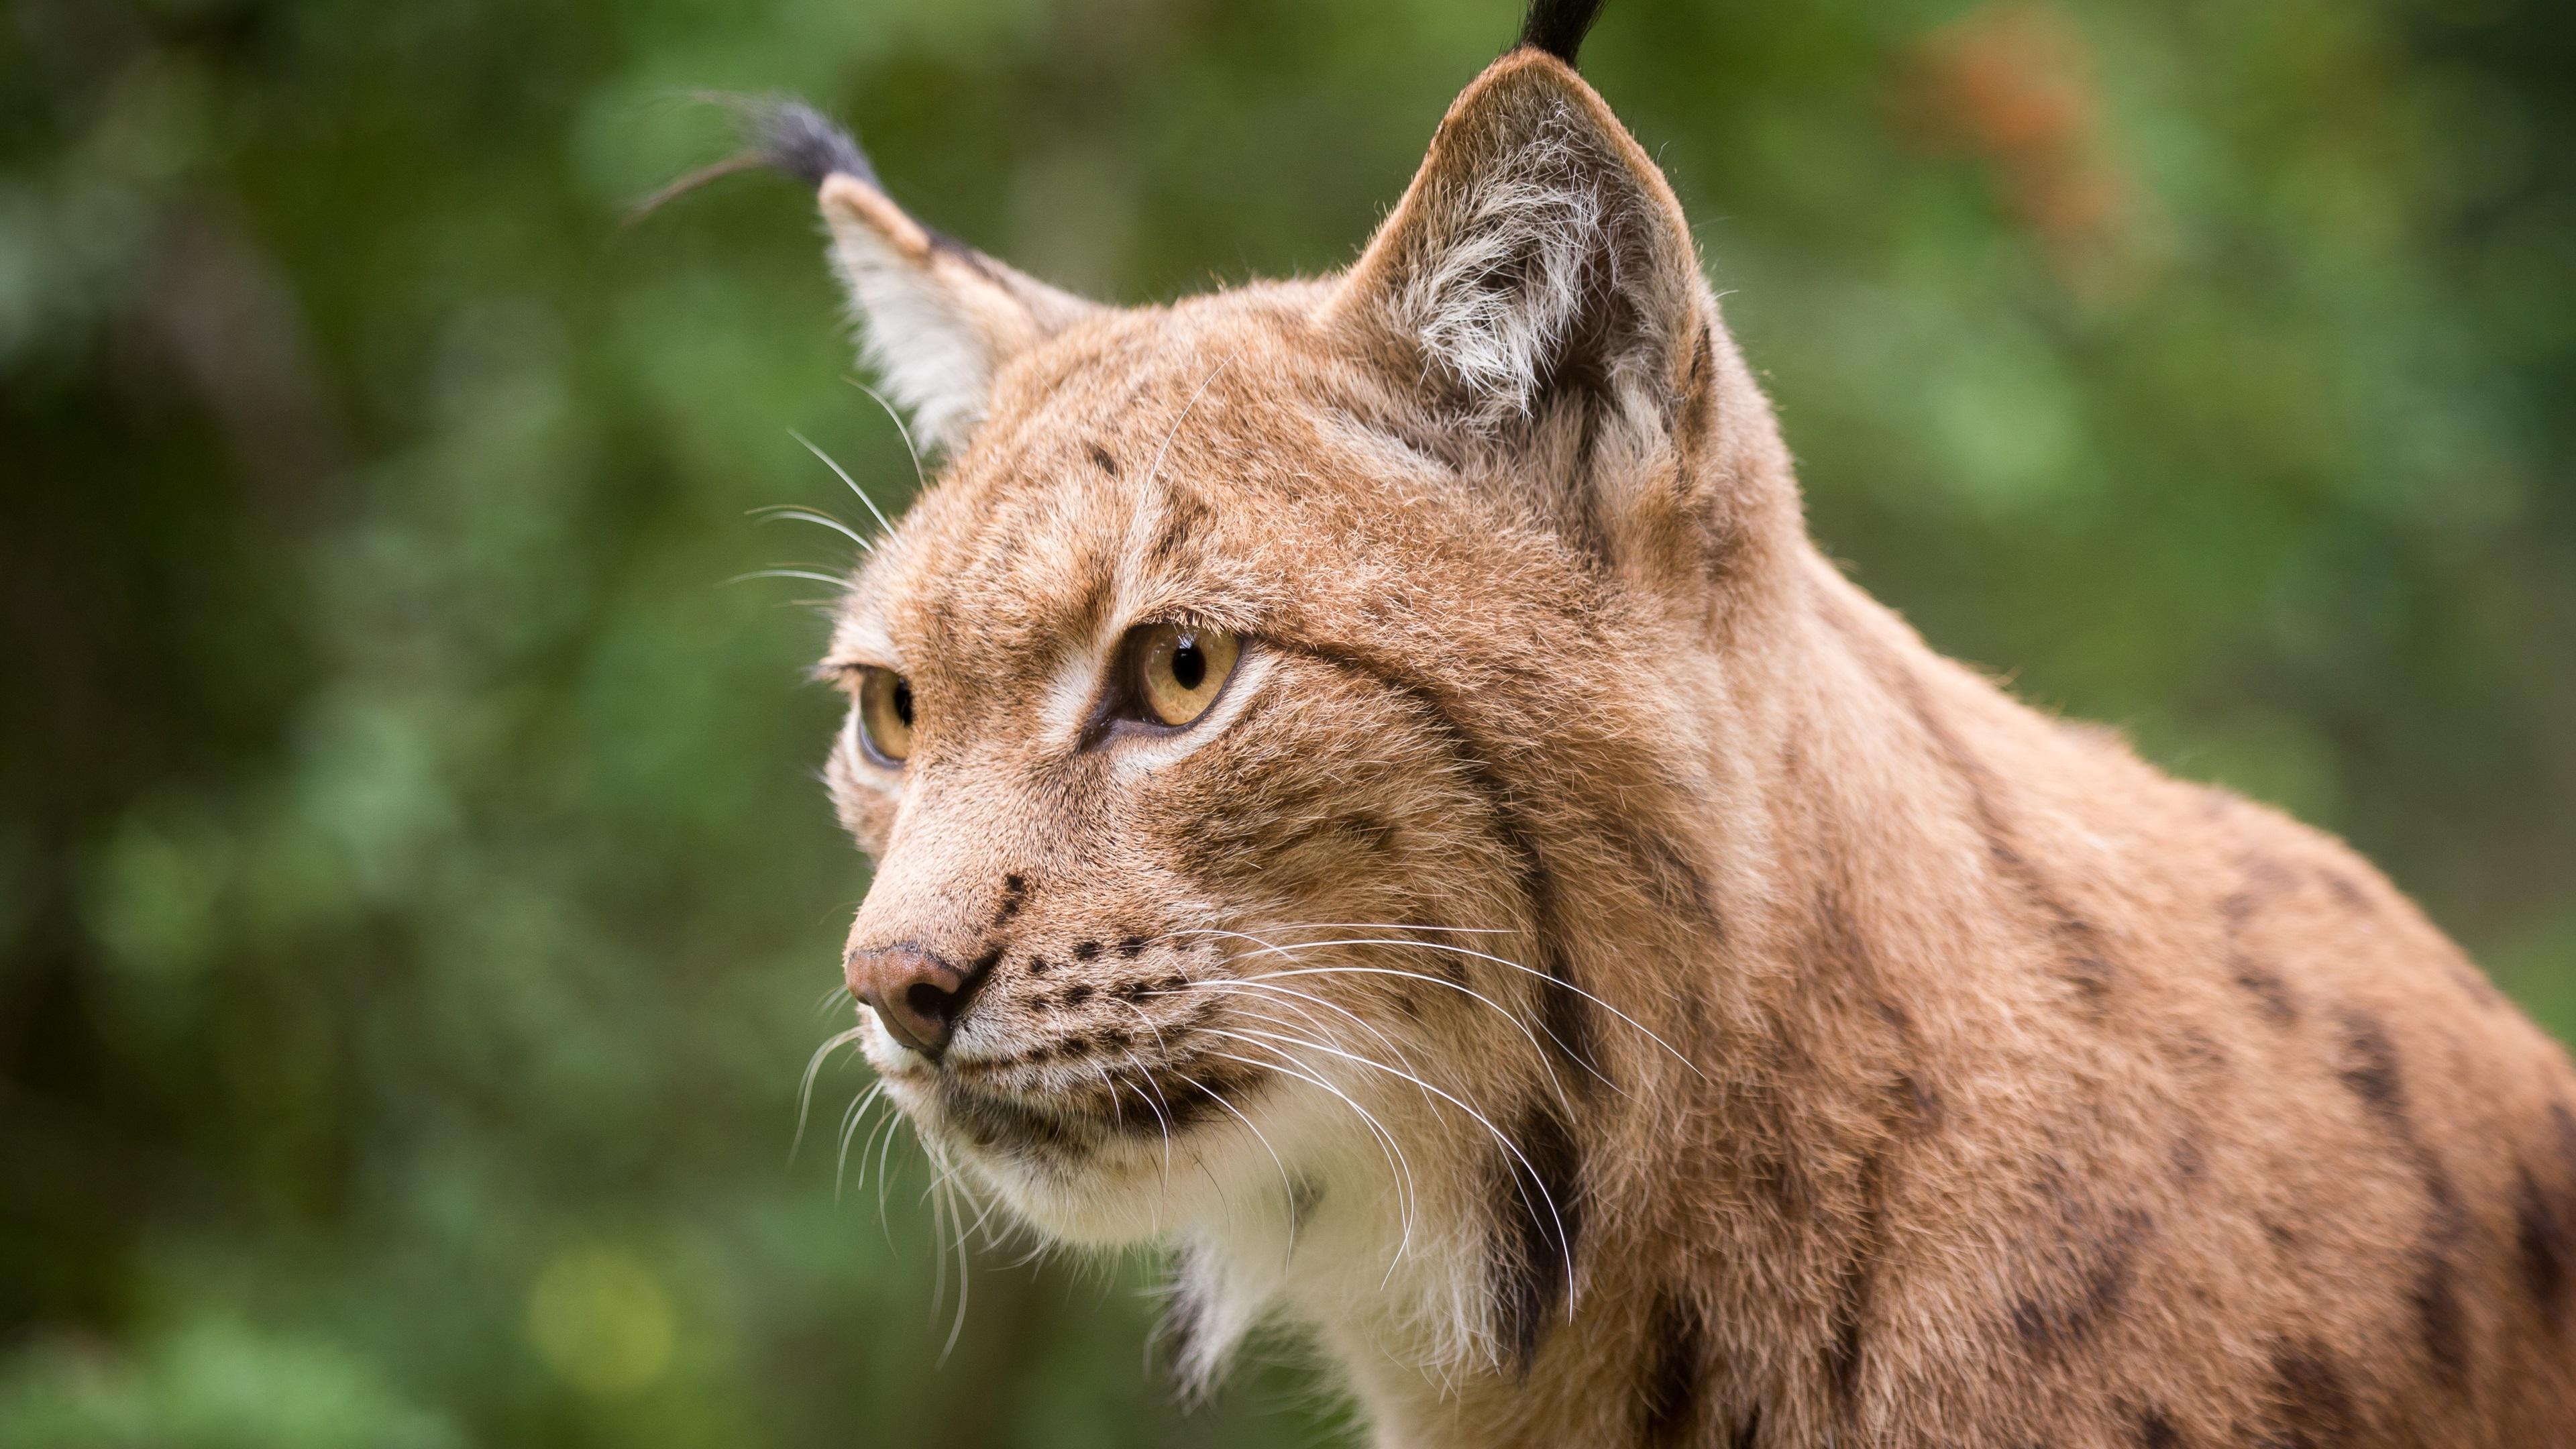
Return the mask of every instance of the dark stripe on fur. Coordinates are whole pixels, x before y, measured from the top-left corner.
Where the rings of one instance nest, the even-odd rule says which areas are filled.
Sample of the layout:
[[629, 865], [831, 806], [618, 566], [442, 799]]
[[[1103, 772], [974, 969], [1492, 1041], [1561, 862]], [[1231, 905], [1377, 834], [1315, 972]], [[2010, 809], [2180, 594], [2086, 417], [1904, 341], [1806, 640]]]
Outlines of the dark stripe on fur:
[[1865, 1349], [1865, 1337], [1884, 1238], [1886, 1160], [1883, 1153], [1873, 1152], [1860, 1166], [1861, 1205], [1853, 1249], [1831, 1311], [1833, 1334], [1825, 1353], [1826, 1376], [1838, 1406], [1848, 1415], [1855, 1408]]
[[2137, 1441], [2142, 1449], [2182, 1449], [2184, 1441], [2168, 1415], [2161, 1408], [2149, 1407], [2139, 1413], [2137, 1421]]
[[1497, 835], [1515, 859], [1522, 889], [1536, 921], [1542, 950], [1538, 966], [1555, 986], [1540, 991], [1540, 1031], [1564, 1066], [1572, 1067], [1573, 1086], [1579, 1091], [1609, 1081], [1594, 1049], [1598, 1034], [1594, 1005], [1582, 989], [1559, 941], [1557, 889], [1534, 836], [1524, 823], [1514, 790], [1496, 771], [1435, 688], [1365, 657], [1309, 646], [1314, 656], [1349, 670], [1414, 702], [1442, 735], [1496, 822]]
[[1673, 1446], [1685, 1443], [1697, 1420], [1702, 1381], [1705, 1375], [1705, 1324], [1696, 1304], [1679, 1292], [1668, 1290], [1658, 1301], [1648, 1329], [1649, 1370], [1641, 1385], [1640, 1443], [1649, 1446]]
[[1525, 1111], [1512, 1137], [1516, 1152], [1497, 1149], [1500, 1169], [1494, 1204], [1496, 1219], [1489, 1248], [1499, 1333], [1516, 1373], [1526, 1376], [1546, 1335], [1563, 1308], [1583, 1225], [1582, 1162], [1572, 1130], [1551, 1104], [1540, 1101]]
[[2438, 1378], [2448, 1387], [2461, 1390], [2467, 1382], [2468, 1332], [2458, 1286], [2458, 1256], [2469, 1235], [2469, 1219], [2446, 1167], [2414, 1127], [2398, 1054], [2381, 1021], [2367, 1012], [2346, 1011], [2340, 1019], [2344, 1037], [2338, 1078], [2383, 1126], [2417, 1172], [2428, 1201], [2427, 1221], [2414, 1252], [2416, 1273], [2408, 1294], [2423, 1345]]
[[2527, 1167], [2518, 1172], [2516, 1206], [2517, 1248], [2524, 1287], [2553, 1330], [2563, 1330], [2571, 1265], [2571, 1225], [2564, 1220]]
[[2296, 1346], [2285, 1345], [2275, 1350], [2273, 1360], [2276, 1433], [2260, 1441], [2265, 1449], [2340, 1449], [2360, 1442], [2363, 1425], [2341, 1373], [2321, 1345], [2312, 1341]]
[[1960, 781], [1967, 796], [1971, 818], [1999, 874], [2012, 884], [2062, 946], [2061, 971], [2086, 1003], [2099, 1010], [2108, 994], [2115, 974], [2101, 930], [2073, 909], [2019, 846], [2016, 832], [1999, 807], [2000, 782], [1984, 761], [1971, 752], [1935, 708], [1923, 683], [1906, 663], [1847, 614], [1839, 599], [1821, 591], [1816, 598], [1819, 616], [1842, 637], [1885, 686], [1904, 703], [1929, 742]]
[[2298, 1005], [2283, 977], [2248, 951], [2240, 941], [2245, 928], [2268, 900], [2295, 887], [2296, 877], [2280, 864], [2257, 857], [2245, 861], [2246, 884], [2219, 902], [2228, 942], [2228, 964], [2233, 982], [2254, 997], [2266, 1017], [2276, 1026], [2287, 1027], [2298, 1021]]

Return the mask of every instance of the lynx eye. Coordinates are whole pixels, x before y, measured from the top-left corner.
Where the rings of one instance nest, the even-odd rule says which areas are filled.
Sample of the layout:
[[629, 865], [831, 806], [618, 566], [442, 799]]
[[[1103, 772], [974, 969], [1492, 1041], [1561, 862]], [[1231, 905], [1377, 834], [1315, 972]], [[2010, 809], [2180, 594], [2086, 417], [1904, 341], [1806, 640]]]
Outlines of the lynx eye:
[[1185, 726], [1200, 717], [1221, 693], [1240, 655], [1240, 640], [1225, 631], [1168, 623], [1146, 626], [1139, 634], [1131, 655], [1135, 695], [1147, 715], [1165, 726]]
[[911, 687], [907, 679], [886, 668], [866, 667], [859, 683], [857, 713], [862, 741], [868, 753], [880, 764], [901, 765], [911, 752], [914, 705]]

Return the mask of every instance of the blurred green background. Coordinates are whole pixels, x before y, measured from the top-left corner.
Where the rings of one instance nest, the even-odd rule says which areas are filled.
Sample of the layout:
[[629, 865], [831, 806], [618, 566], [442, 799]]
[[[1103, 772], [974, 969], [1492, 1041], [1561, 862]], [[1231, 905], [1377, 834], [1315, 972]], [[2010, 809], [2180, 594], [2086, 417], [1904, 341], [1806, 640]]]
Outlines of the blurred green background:
[[[1345, 261], [1402, 186], [1446, 102], [1513, 31], [1514, 0], [15, 0], [0, 31], [0, 1309], [0, 1442], [12, 1446], [1308, 1445], [1349, 1442], [1331, 1403], [1294, 1364], [1264, 1368], [1186, 1417], [1147, 1370], [1148, 1271], [983, 1257], [952, 1361], [918, 1164], [836, 1194], [833, 1134], [864, 1068], [826, 1069], [804, 1150], [790, 1161], [799, 1071], [836, 1026], [837, 938], [866, 877], [813, 782], [834, 707], [797, 673], [822, 640], [808, 584], [724, 579], [776, 562], [835, 564], [831, 534], [747, 518], [762, 504], [850, 505], [792, 427], [898, 498], [912, 480], [894, 429], [858, 391], [806, 195], [783, 181], [730, 179], [627, 228], [626, 205], [729, 143], [696, 89], [800, 93], [852, 122], [922, 216], [1062, 283], [1131, 302]], [[2009, 673], [2036, 700], [2119, 724], [2172, 769], [2230, 783], [2354, 838], [2561, 1033], [2576, 1023], [2576, 8], [2532, 0], [2129, 0], [2066, 4], [1616, 0], [1587, 53], [1587, 70], [1673, 175], [1739, 334], [1780, 401], [1822, 538], [1943, 648]]]

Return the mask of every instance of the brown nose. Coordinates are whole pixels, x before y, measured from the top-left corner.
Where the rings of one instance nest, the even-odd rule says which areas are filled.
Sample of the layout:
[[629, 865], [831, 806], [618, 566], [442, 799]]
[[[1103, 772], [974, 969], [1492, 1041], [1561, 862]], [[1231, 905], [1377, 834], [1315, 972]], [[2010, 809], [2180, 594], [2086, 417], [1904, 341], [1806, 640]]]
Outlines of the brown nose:
[[935, 1061], [941, 1055], [980, 980], [915, 946], [900, 945], [853, 954], [846, 963], [845, 974], [850, 991], [874, 1010], [895, 1040]]

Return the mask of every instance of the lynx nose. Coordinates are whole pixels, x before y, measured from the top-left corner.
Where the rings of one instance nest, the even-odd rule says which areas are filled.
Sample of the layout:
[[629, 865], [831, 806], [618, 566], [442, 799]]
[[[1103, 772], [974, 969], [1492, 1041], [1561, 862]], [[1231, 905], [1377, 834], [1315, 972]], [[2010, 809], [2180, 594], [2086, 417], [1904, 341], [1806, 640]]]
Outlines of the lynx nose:
[[899, 1042], [934, 1061], [941, 1056], [978, 983], [961, 970], [915, 946], [900, 945], [852, 954], [844, 966], [849, 990], [874, 1010], [887, 1031]]

